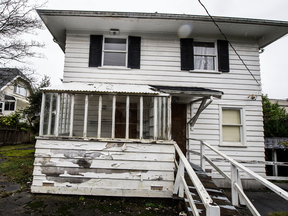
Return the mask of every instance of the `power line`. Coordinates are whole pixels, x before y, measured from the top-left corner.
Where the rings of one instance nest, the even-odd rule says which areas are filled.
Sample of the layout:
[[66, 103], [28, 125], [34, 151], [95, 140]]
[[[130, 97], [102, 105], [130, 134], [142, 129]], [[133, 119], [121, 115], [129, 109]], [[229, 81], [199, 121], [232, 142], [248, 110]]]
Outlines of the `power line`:
[[236, 54], [243, 64], [248, 71], [257, 83], [259, 86], [260, 84], [253, 74], [245, 63], [244, 61], [233, 46], [226, 36], [222, 31], [221, 29], [214, 19], [210, 14], [207, 9], [204, 5], [205, 4], [202, 4], [201, 0], [198, 0], [198, 1], [202, 6], [205, 10], [208, 15], [212, 20], [213, 22], [220, 32], [224, 37], [225, 39]]

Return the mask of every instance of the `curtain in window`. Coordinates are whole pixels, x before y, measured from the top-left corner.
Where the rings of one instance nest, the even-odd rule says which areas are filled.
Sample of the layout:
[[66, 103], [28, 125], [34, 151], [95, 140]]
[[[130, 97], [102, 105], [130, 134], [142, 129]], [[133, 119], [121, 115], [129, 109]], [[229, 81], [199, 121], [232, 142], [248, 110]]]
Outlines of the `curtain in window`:
[[214, 66], [215, 65], [214, 60], [215, 56], [214, 58], [215, 53], [214, 44], [212, 43], [204, 43], [200, 42], [196, 43], [194, 41], [194, 65], [195, 69], [206, 70], [213, 70], [215, 69]]

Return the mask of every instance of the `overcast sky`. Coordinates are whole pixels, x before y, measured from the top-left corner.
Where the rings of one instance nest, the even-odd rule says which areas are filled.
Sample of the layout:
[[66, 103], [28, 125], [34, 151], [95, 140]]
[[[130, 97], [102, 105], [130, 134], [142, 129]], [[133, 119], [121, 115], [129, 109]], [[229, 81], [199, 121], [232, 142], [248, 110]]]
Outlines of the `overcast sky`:
[[[202, 15], [206, 15], [206, 12], [197, 0], [119, 0], [107, 0], [103, 1], [89, 0], [49, 0], [46, 9], [79, 10], [110, 11], [145, 12], [172, 13]], [[201, 0], [212, 16], [224, 16], [250, 18], [266, 19], [288, 21], [288, 0]], [[284, 99], [288, 98], [288, 36], [286, 36], [266, 47], [264, 53], [260, 54], [260, 58], [262, 81], [262, 89], [264, 94], [268, 94], [270, 98]], [[47, 58], [34, 60], [34, 66], [39, 74], [48, 74], [51, 78], [52, 84], [59, 84], [63, 75], [64, 55], [59, 46], [52, 41], [52, 37], [46, 28], [39, 33], [39, 38], [46, 43], [46, 47], [43, 51]]]

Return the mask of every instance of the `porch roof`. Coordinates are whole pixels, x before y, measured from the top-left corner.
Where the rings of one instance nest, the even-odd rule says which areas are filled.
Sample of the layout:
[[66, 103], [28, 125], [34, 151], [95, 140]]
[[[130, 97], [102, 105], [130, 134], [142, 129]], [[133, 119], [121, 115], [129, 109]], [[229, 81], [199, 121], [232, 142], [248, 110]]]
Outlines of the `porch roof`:
[[151, 86], [147, 85], [131, 84], [127, 84], [105, 83], [78, 83], [75, 82], [71, 83], [64, 83], [50, 87], [46, 87], [41, 89], [45, 92], [61, 92], [82, 93], [88, 92], [101, 93], [107, 93], [138, 94], [156, 95], [161, 96], [169, 96], [169, 94], [158, 91], [151, 88]]
[[203, 97], [207, 96], [208, 97], [212, 96], [214, 97], [221, 98], [224, 93], [222, 91], [214, 90], [198, 87], [191, 87], [173, 86], [160, 86], [152, 85], [150, 86], [154, 88], [153, 89], [157, 90], [163, 93], [172, 94], [181, 94], [197, 96]]
[[197, 96], [205, 97], [206, 96], [210, 97], [211, 96], [221, 98], [224, 93], [220, 91], [197, 87], [168, 86], [146, 85], [138, 84], [134, 84], [100, 83], [82, 83], [72, 82], [70, 83], [64, 83], [50, 87], [41, 88], [45, 92], [60, 92], [83, 93], [87, 92], [102, 93], [106, 93], [139, 94], [143, 94], [163, 96], [168, 96], [171, 94], [181, 94]]

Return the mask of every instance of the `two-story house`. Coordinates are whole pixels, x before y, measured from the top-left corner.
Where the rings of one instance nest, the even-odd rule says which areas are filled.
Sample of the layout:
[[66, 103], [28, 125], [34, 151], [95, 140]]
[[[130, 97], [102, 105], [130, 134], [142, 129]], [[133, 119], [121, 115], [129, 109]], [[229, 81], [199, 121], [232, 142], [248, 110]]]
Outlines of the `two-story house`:
[[0, 115], [8, 115], [13, 112], [16, 111], [20, 111], [24, 109], [29, 103], [27, 99], [27, 98], [30, 94], [31, 88], [31, 84], [29, 80], [27, 78], [19, 69], [13, 68], [0, 68]]
[[[259, 56], [259, 50], [288, 33], [288, 22], [225, 17], [215, 17], [216, 21], [229, 40], [225, 40], [219, 30], [208, 16], [176, 14], [77, 11], [37, 10], [39, 15], [65, 54], [63, 84], [43, 89], [40, 132], [37, 141], [33, 177], [32, 192], [45, 193], [152, 197], [171, 197], [173, 192], [174, 176], [174, 141], [178, 144], [191, 162], [199, 164], [199, 156], [186, 153], [186, 149], [199, 151], [199, 143], [191, 139], [200, 139], [206, 141], [232, 158], [246, 161], [245, 165], [258, 174], [265, 176], [265, 165], [261, 163], [247, 163], [251, 161], [264, 161], [264, 147]], [[211, 168], [207, 170], [217, 184], [225, 187], [225, 180]], [[253, 187], [256, 183], [244, 175], [243, 187]], [[229, 172], [231, 166], [223, 161], [217, 161], [218, 166]], [[228, 45], [230, 41], [238, 54]], [[213, 157], [213, 153], [207, 150], [206, 154]]]

